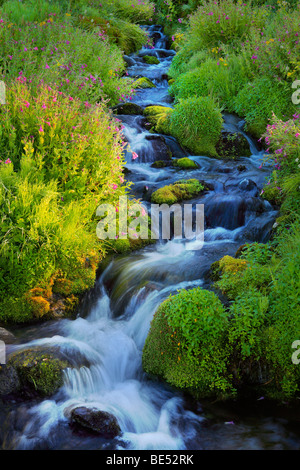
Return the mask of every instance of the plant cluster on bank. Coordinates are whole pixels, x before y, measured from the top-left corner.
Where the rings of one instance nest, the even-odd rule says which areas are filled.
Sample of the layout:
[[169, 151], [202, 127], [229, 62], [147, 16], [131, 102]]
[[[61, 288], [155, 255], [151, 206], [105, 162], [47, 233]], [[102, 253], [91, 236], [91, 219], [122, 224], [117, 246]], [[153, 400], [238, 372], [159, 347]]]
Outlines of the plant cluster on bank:
[[[279, 209], [279, 216], [274, 224], [271, 239], [267, 244], [253, 243], [241, 247], [235, 257], [226, 256], [211, 265], [212, 292], [202, 289], [182, 290], [162, 303], [154, 316], [143, 352], [143, 364], [146, 372], [161, 377], [173, 386], [183, 389], [198, 397], [212, 397], [225, 398], [244, 395], [282, 400], [290, 400], [300, 396], [300, 367], [292, 361], [292, 344], [300, 338], [300, 141], [300, 117], [299, 106], [292, 103], [292, 84], [299, 72], [299, 39], [300, 9], [296, 2], [265, 3], [256, 1], [251, 4], [224, 0], [217, 2], [209, 0], [203, 2], [190, 18], [186, 17], [184, 29], [173, 37], [178, 53], [173, 61], [170, 73], [173, 78], [172, 92], [180, 108], [190, 113], [199, 113], [199, 107], [193, 109], [194, 103], [200, 100], [214, 102], [216, 109], [234, 112], [245, 118], [248, 128], [266, 147], [266, 158], [273, 166], [273, 170], [260, 195]], [[190, 147], [206, 138], [201, 125], [190, 129]], [[190, 0], [188, 4], [177, 2], [175, 7], [187, 11], [198, 5]], [[181, 131], [179, 118], [176, 124], [179, 141]], [[176, 107], [170, 118], [176, 121]], [[217, 298], [226, 299], [225, 306]], [[176, 3], [167, 1], [168, 8]]]
[[124, 161], [124, 145], [121, 122], [113, 117], [110, 107], [129, 99], [134, 91], [132, 79], [126, 77], [126, 65], [122, 54], [138, 50], [143, 44], [151, 46], [148, 37], [139, 24], [152, 22], [153, 3], [138, 0], [97, 1], [33, 0], [13, 1], [0, 2], [0, 24], [1, 78], [6, 84], [6, 104], [0, 107], [0, 214], [1, 218], [0, 247], [0, 322], [24, 322], [68, 313], [74, 309], [81, 294], [94, 284], [96, 271], [100, 261], [111, 248], [111, 244], [97, 239], [95, 213], [99, 204], [106, 203], [117, 205], [120, 196], [126, 194], [128, 187], [123, 173]]

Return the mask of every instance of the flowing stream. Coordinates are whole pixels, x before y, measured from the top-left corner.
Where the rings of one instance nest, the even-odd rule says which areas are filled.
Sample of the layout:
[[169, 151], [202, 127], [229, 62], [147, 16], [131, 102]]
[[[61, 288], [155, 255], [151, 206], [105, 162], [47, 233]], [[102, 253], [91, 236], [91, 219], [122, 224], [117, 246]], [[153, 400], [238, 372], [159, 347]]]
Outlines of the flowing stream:
[[[176, 158], [188, 155], [172, 137], [149, 134], [144, 116], [120, 115], [126, 139], [139, 158], [131, 162], [131, 152], [127, 156], [128, 177], [134, 184], [132, 192], [136, 197], [146, 197], [151, 191], [182, 178], [197, 178], [211, 184], [214, 189], [192, 202], [205, 204], [205, 244], [199, 251], [184, 240], [160, 242], [133, 253], [114, 258], [99, 277], [93, 290], [87, 294], [79, 315], [75, 320], [52, 321], [40, 326], [32, 326], [17, 332], [20, 344], [10, 346], [10, 351], [36, 346], [57, 346], [72, 361], [74, 368], [65, 370], [64, 385], [55, 396], [44, 400], [0, 405], [1, 435], [4, 448], [23, 449], [211, 449], [283, 449], [298, 448], [299, 433], [293, 415], [279, 409], [269, 408], [260, 400], [245, 404], [236, 403], [226, 404], [196, 403], [181, 393], [158, 381], [152, 381], [143, 373], [141, 365], [142, 350], [154, 312], [163, 299], [179, 289], [210, 285], [207, 274], [211, 264], [226, 254], [234, 255], [239, 246], [246, 242], [267, 240], [276, 216], [274, 209], [258, 195], [270, 170], [266, 167], [260, 168], [263, 153], [257, 149], [254, 141], [242, 131], [243, 123], [238, 117], [224, 115], [224, 128], [228, 131], [241, 131], [248, 140], [252, 156], [235, 161], [223, 161], [201, 156], [190, 156], [198, 165], [198, 169], [191, 171], [177, 170], [172, 167], [157, 169], [151, 167], [152, 161], [164, 159], [168, 146]], [[175, 52], [167, 49], [167, 40], [160, 26], [146, 27], [154, 41], [154, 49], [144, 49], [132, 57], [128, 72], [130, 76], [147, 76], [157, 87], [138, 91], [132, 101], [142, 107], [152, 105], [173, 106], [168, 93], [167, 73]], [[69, 424], [70, 412], [79, 405], [110, 412], [116, 417], [122, 430], [122, 437], [108, 440], [73, 429]], [[161, 62], [157, 65], [146, 65], [142, 59], [143, 55], [154, 55]], [[238, 165], [244, 165], [244, 171], [237, 170]]]

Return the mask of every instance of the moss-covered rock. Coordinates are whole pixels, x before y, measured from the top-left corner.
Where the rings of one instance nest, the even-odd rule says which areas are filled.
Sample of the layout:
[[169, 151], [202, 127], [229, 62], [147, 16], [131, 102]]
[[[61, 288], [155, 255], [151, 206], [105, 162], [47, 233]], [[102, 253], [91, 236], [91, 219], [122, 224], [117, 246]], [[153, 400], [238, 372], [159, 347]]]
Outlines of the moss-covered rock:
[[159, 59], [157, 57], [153, 56], [150, 56], [147, 55], [143, 56], [143, 58], [144, 62], [150, 65], [156, 65], [160, 63]]
[[156, 86], [149, 78], [145, 77], [142, 77], [138, 79], [133, 83], [133, 87], [137, 89], [156, 88]]
[[152, 168], [158, 168], [156, 169], [162, 168], [166, 168], [164, 167], [168, 166], [169, 162], [164, 161], [160, 160], [153, 162], [151, 165]]
[[171, 205], [184, 200], [190, 199], [197, 196], [205, 190], [205, 188], [202, 183], [195, 179], [190, 179], [188, 180], [180, 180], [170, 185], [160, 188], [153, 193], [151, 197], [151, 202], [158, 204], [167, 204]]
[[140, 106], [134, 103], [122, 103], [124, 104], [119, 104], [112, 108], [114, 114], [121, 115], [142, 115], [143, 113], [143, 108]]
[[158, 133], [168, 135], [170, 134], [170, 117], [173, 112], [172, 108], [160, 106], [149, 106], [144, 109], [144, 114], [147, 118], [149, 122], [153, 125], [154, 130]]
[[251, 153], [248, 141], [244, 135], [240, 133], [222, 132], [222, 135], [216, 145], [216, 149], [219, 157], [223, 159], [234, 160], [238, 159], [240, 157], [250, 157]]
[[228, 395], [232, 393], [232, 387], [226, 364], [227, 357], [226, 346], [226, 338], [229, 322], [228, 317], [220, 301], [214, 293], [198, 288], [187, 291], [182, 289], [178, 295], [172, 296], [162, 303], [156, 312], [152, 321], [151, 326], [143, 351], [143, 366], [145, 371], [152, 375], [159, 376], [173, 386], [180, 388], [191, 393], [198, 398], [203, 397]]
[[194, 161], [187, 157], [184, 158], [173, 160], [173, 166], [182, 169], [197, 169], [198, 167], [198, 166]]
[[13, 368], [16, 372], [20, 381], [21, 393], [26, 396], [52, 396], [63, 384], [63, 370], [71, 365], [65, 360], [56, 348], [33, 348], [15, 353], [9, 358], [7, 365], [9, 368]]

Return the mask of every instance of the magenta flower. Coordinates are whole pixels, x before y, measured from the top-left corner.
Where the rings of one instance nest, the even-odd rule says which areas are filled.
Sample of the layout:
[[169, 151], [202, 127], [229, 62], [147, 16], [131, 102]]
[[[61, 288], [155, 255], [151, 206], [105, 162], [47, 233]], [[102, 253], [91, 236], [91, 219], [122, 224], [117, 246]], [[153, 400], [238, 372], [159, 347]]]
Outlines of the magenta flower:
[[10, 159], [8, 158], [5, 162], [5, 164], [9, 164], [12, 163]]
[[135, 152], [133, 152], [132, 155], [132, 159], [134, 160], [138, 158], [138, 154]]

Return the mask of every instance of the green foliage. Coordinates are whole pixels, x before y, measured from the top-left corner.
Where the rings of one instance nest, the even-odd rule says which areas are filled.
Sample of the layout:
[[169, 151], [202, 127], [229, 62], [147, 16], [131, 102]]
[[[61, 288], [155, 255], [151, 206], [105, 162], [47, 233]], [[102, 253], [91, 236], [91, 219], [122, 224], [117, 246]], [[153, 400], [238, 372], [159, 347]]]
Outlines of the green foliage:
[[183, 200], [190, 199], [196, 196], [205, 189], [203, 185], [196, 179], [190, 179], [188, 180], [180, 180], [170, 185], [160, 188], [153, 193], [151, 197], [151, 202], [158, 204], [174, 204]]
[[231, 318], [229, 332], [229, 342], [232, 343], [236, 351], [240, 352], [242, 359], [249, 357], [253, 359], [259, 359], [262, 351], [261, 338], [266, 320], [266, 315], [269, 304], [268, 296], [264, 295], [252, 288], [243, 292], [230, 307]]
[[170, 119], [171, 123], [171, 134], [184, 146], [196, 155], [217, 156], [215, 146], [220, 137], [223, 121], [221, 111], [215, 103], [210, 97], [189, 97], [176, 105]]
[[221, 290], [231, 301], [249, 288], [258, 288], [267, 293], [272, 279], [269, 266], [262, 265], [254, 263], [249, 263], [249, 261], [233, 258], [229, 256], [226, 256], [220, 260], [219, 265], [221, 272], [221, 279], [216, 282], [215, 286]]
[[29, 0], [20, 2], [19, 0], [11, 0], [3, 2], [2, 9], [5, 16], [7, 16], [10, 21], [20, 26], [30, 22], [41, 22], [47, 20], [52, 15], [58, 15], [62, 12], [58, 1], [33, 0]]
[[171, 297], [161, 304], [154, 316], [148, 336], [143, 351], [143, 365], [146, 372], [162, 377], [172, 385], [188, 390], [198, 397], [221, 395], [228, 395], [233, 393], [229, 377], [226, 372], [227, 355], [226, 350], [226, 332], [228, 328], [228, 317], [221, 303], [214, 293], [198, 288], [187, 291], [183, 290], [179, 291], [178, 295]]
[[[1, 130], [1, 150], [4, 160], [0, 164], [1, 269], [0, 284], [1, 299], [0, 306], [0, 317], [3, 322], [8, 320], [23, 321], [45, 315], [48, 311], [48, 300], [51, 295], [26, 295], [30, 290], [49, 281], [60, 270], [64, 277], [72, 281], [72, 293], [79, 294], [93, 285], [98, 262], [105, 252], [104, 245], [96, 237], [94, 217], [97, 206], [102, 202], [118, 203], [119, 195], [124, 194], [122, 166], [124, 157], [121, 137], [115, 123], [102, 105], [85, 108], [79, 100], [71, 100], [48, 87], [41, 84], [36, 95], [23, 81], [18, 81], [7, 89], [7, 106], [2, 108], [0, 116]], [[86, 267], [85, 258], [91, 259], [91, 264]], [[23, 307], [18, 301], [23, 298]]]
[[247, 79], [245, 72], [240, 63], [235, 59], [229, 62], [229, 68], [227, 61], [212, 59], [209, 58], [198, 67], [180, 76], [171, 87], [171, 92], [177, 100], [184, 99], [193, 96], [201, 96], [205, 97], [210, 95], [224, 105], [229, 110], [233, 110], [233, 101], [239, 91], [245, 83]]
[[55, 89], [73, 98], [77, 97], [88, 103], [98, 102], [104, 99], [110, 99], [110, 106], [118, 103], [121, 95], [128, 96], [132, 89], [132, 80], [122, 77], [125, 67], [121, 51], [116, 45], [112, 45], [106, 37], [95, 32], [86, 32], [67, 23], [61, 24], [55, 21], [43, 22], [39, 24], [29, 24], [19, 28], [6, 22], [3, 23], [0, 32], [3, 78], [7, 84], [21, 76], [32, 87], [36, 87], [42, 82], [48, 83]]
[[246, 84], [239, 92], [236, 97], [234, 106], [235, 110], [239, 115], [244, 116], [247, 123], [247, 129], [259, 138], [265, 131], [269, 120], [274, 112], [281, 118], [285, 115], [293, 113], [294, 109], [291, 100], [291, 91], [290, 87], [284, 84], [278, 84], [266, 77], [262, 77], [260, 78], [255, 78], [251, 84]]
[[268, 244], [253, 242], [255, 243], [247, 244], [244, 246], [241, 254], [241, 258], [245, 260], [249, 263], [257, 263], [263, 265], [267, 264], [272, 258], [273, 254], [272, 247]]
[[266, 8], [253, 9], [250, 4], [238, 2], [231, 0], [227, 0], [220, 2], [216, 2], [213, 0], [208, 0], [203, 2], [196, 12], [190, 17], [190, 27], [188, 32], [189, 42], [193, 50], [197, 51], [205, 47], [209, 48], [218, 46], [221, 44], [234, 44], [248, 37], [253, 27], [261, 28], [264, 24], [268, 13]]

